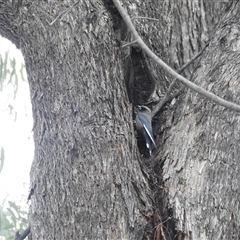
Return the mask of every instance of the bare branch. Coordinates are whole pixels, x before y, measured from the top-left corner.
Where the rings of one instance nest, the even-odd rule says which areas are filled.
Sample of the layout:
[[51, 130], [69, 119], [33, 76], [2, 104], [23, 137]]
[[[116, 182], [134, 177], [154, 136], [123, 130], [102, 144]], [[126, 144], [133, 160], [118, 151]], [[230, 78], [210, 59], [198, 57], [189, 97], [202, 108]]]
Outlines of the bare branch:
[[142, 17], [138, 16], [140, 17], [133, 17], [132, 20], [137, 19], [143, 19], [155, 21], [159, 21], [159, 19], [147, 17]]
[[[158, 111], [168, 102], [172, 99], [178, 96], [182, 91], [185, 87], [186, 86], [182, 86], [177, 92], [172, 95], [170, 95], [173, 88], [177, 80], [177, 78], [174, 78], [174, 79], [167, 90], [164, 96], [161, 100], [161, 101], [157, 103], [154, 107], [152, 111], [152, 117], [155, 116]], [[210, 43], [207, 43], [200, 52], [197, 53], [194, 57], [181, 67], [178, 71], [179, 75], [182, 72], [191, 64], [200, 56], [209, 44]]]
[[205, 45], [201, 51], [197, 53], [194, 57], [181, 67], [178, 71], [178, 73], [180, 73], [184, 70], [192, 63], [200, 56], [201, 56], [201, 55], [206, 48], [208, 45], [209, 47], [209, 42], [206, 44]]
[[132, 45], [138, 42], [136, 41], [138, 40], [134, 40], [134, 41], [127, 43], [123, 45], [122, 44], [122, 48]]
[[16, 232], [14, 240], [24, 240], [30, 233], [30, 226], [29, 226], [23, 231], [22, 235], [21, 233], [20, 235], [18, 231]]
[[203, 88], [198, 86], [187, 79], [180, 75], [162, 60], [154, 53], [149, 49], [149, 48], [143, 41], [137, 32], [131, 21], [130, 17], [127, 14], [119, 1], [120, 0], [113, 0], [113, 2], [116, 8], [117, 8], [125, 23], [135, 38], [140, 48], [154, 61], [159, 65], [167, 72], [174, 77], [183, 84], [189, 88], [204, 96], [210, 100], [229, 109], [240, 112], [240, 105], [227, 101], [204, 89]]
[[50, 23], [49, 24], [50, 26], [54, 24], [58, 19], [59, 18], [61, 17], [62, 18], [66, 17], [64, 16], [67, 15], [67, 14], [73, 7], [79, 3], [79, 1], [78, 1], [75, 3], [67, 9], [62, 12]]

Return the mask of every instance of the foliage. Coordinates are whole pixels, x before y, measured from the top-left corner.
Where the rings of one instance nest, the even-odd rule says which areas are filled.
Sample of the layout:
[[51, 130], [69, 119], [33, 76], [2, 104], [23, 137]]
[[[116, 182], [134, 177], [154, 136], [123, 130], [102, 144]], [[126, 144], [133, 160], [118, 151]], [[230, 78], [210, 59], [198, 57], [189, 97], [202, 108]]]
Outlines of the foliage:
[[0, 158], [0, 174], [1, 172], [4, 164], [5, 154], [4, 149], [5, 148], [1, 147]]
[[5, 200], [0, 206], [0, 238], [1, 240], [3, 236], [4, 238], [2, 239], [9, 240], [13, 240], [16, 232], [19, 230], [21, 233], [27, 226], [27, 212], [19, 205], [12, 201], [7, 201]]
[[[12, 100], [16, 99], [17, 94], [20, 81], [25, 81], [26, 77], [25, 71], [25, 67], [22, 59], [17, 56], [16, 51], [10, 51], [3, 49], [6, 47], [1, 43], [2, 39], [1, 37], [0, 41], [0, 45], [1, 49], [0, 54], [0, 94], [6, 91], [10, 97], [7, 101], [7, 106], [3, 105], [10, 115], [13, 115], [15, 120], [16, 120], [17, 113], [14, 109], [14, 105]], [[7, 240], [14, 239], [15, 233], [19, 230], [20, 232], [27, 227], [27, 212], [24, 208], [21, 201], [11, 201], [6, 198], [0, 205], [0, 240], [5, 239]], [[4, 148], [0, 146], [0, 175], [3, 168], [5, 159], [5, 155]], [[15, 202], [17, 202], [21, 205], [19, 205]], [[3, 104], [3, 102], [0, 103]]]
[[[13, 55], [13, 51], [7, 51], [1, 50], [0, 53], [0, 92], [4, 91], [7, 87], [11, 89], [11, 94], [13, 99], [17, 98], [16, 97], [20, 81], [25, 81], [26, 77], [25, 76], [25, 66], [22, 59], [18, 59], [20, 58], [16, 55]], [[15, 116], [15, 120], [17, 114], [14, 110], [14, 108], [12, 104], [8, 103], [7, 109], [8, 108], [10, 114]], [[4, 47], [4, 45], [0, 43], [0, 47]]]
[[13, 86], [14, 92], [14, 97], [15, 99], [16, 95], [18, 89], [19, 79], [23, 81], [25, 80], [23, 71], [24, 69], [24, 65], [25, 64], [21, 63], [20, 67], [17, 67], [15, 58], [10, 58], [9, 56], [9, 52], [7, 51], [6, 50], [5, 55], [6, 56], [0, 55], [0, 91], [2, 91], [4, 86], [4, 84], [7, 80], [7, 84], [11, 84]]

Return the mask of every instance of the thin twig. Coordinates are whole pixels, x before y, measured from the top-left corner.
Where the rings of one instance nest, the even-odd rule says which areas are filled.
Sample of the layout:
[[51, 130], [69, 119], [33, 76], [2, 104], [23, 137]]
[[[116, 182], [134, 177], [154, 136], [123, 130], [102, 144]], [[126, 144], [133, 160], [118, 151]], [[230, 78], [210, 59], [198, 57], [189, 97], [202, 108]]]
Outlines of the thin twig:
[[196, 54], [193, 58], [181, 67], [178, 71], [178, 73], [180, 73], [184, 70], [193, 62], [200, 56], [201, 56], [201, 55], [206, 48], [207, 47], [209, 46], [209, 42], [207, 43], [206, 43], [202, 50]]
[[240, 112], [240, 105], [227, 101], [204, 89], [202, 87], [198, 86], [187, 79], [180, 75], [162, 60], [154, 53], [149, 49], [149, 48], [143, 41], [137, 32], [131, 21], [130, 17], [127, 14], [119, 1], [120, 0], [112, 0], [115, 6], [122, 17], [125, 23], [134, 36], [138, 43], [140, 48], [154, 61], [159, 65], [167, 72], [174, 77], [178, 79], [182, 84], [204, 96], [210, 100], [229, 109]]
[[[175, 78], [170, 85], [165, 94], [162, 100], [153, 108], [152, 113], [152, 117], [154, 117], [159, 110], [168, 102], [172, 99], [179, 95], [181, 91], [185, 88], [185, 86], [181, 87], [178, 91], [171, 96], [170, 95], [175, 84], [177, 80], [177, 78]], [[191, 64], [200, 56], [209, 44], [210, 43], [207, 43], [200, 52], [197, 53], [194, 57], [181, 67], [178, 71], [179, 75], [182, 72]]]
[[62, 12], [50, 23], [49, 24], [50, 26], [54, 24], [57, 20], [58, 18], [63, 17], [78, 3], [80, 2], [78, 1], [75, 3], [67, 9]]
[[137, 40], [134, 40], [134, 41], [127, 43], [123, 45], [122, 44], [122, 48], [126, 47], [135, 43], [137, 43]]
[[143, 17], [137, 16], [139, 17], [134, 17], [130, 18], [133, 20], [138, 19], [145, 19], [155, 21], [159, 21], [159, 19], [148, 17]]

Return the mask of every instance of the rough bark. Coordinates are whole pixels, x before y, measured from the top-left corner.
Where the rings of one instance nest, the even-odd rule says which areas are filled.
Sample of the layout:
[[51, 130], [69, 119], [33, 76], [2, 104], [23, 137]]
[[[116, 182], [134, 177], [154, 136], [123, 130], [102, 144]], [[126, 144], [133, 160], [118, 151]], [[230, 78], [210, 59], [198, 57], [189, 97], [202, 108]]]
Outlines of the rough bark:
[[[20, 48], [24, 55], [30, 87], [34, 121], [34, 128], [35, 154], [31, 172], [31, 185], [36, 187], [32, 197], [29, 218], [33, 239], [138, 239], [142, 238], [147, 219], [153, 212], [150, 191], [144, 178], [139, 164], [132, 122], [132, 108], [126, 95], [119, 44], [116, 40], [112, 18], [102, 2], [90, 1], [81, 1], [72, 7], [73, 3], [66, 3], [55, 1], [41, 2], [24, 1], [19, 11], [18, 20], [18, 27]], [[118, 26], [119, 16], [113, 22]]]
[[[135, 145], [131, 108], [126, 95], [121, 58], [119, 53], [120, 49], [115, 35], [111, 16], [102, 2], [90, 1], [81, 1], [71, 8], [71, 4], [61, 3], [54, 1], [36, 3], [29, 0], [29, 7], [23, 8], [21, 13], [24, 17], [22, 24], [21, 46], [27, 67], [33, 107], [34, 125], [35, 155], [31, 172], [31, 184], [37, 184], [31, 203], [30, 214], [31, 231], [34, 239], [138, 239], [143, 237], [146, 221], [145, 216], [152, 215], [150, 192], [140, 168]], [[63, 15], [50, 25], [64, 10], [69, 10], [65, 16]]]
[[11, 41], [19, 48], [19, 40], [17, 31], [16, 16], [14, 13], [14, 7], [11, 3], [10, 1], [0, 1], [0, 35], [10, 40]]
[[[238, 119], [236, 114], [206, 101], [196, 94], [186, 91], [154, 118], [154, 131], [158, 147], [154, 153], [154, 158], [148, 159], [141, 158], [137, 148], [132, 121], [132, 106], [129, 99], [133, 104], [159, 100], [159, 96], [164, 94], [172, 79], [143, 55], [136, 46], [121, 48], [122, 43], [132, 41], [131, 37], [111, 1], [61, 1], [32, 1], [28, 0], [18, 1], [11, 6], [0, 0], [0, 12], [7, 13], [0, 18], [0, 33], [7, 37], [19, 46], [24, 55], [30, 87], [34, 121], [35, 154], [31, 172], [31, 185], [36, 187], [32, 196], [29, 218], [33, 239], [164, 239], [161, 226], [163, 220], [165, 227], [165, 235], [167, 239], [226, 239], [230, 237], [237, 239], [240, 221], [238, 215], [239, 207], [238, 203], [239, 191], [237, 179], [238, 173]], [[193, 77], [195, 82], [230, 100], [237, 99], [238, 74], [237, 70], [239, 54], [238, 49], [238, 21], [239, 4], [212, 3], [203, 0], [165, 1], [135, 1], [123, 3], [131, 17], [150, 17], [159, 19], [159, 22], [140, 19], [133, 20], [139, 32], [149, 46], [168, 63], [177, 69], [199, 51], [210, 38], [214, 36], [200, 65], [196, 62], [183, 74], [190, 77], [194, 69], [198, 68]], [[220, 24], [216, 27], [226, 10], [227, 14]], [[125, 87], [127, 82], [128, 95]]]
[[[182, 232], [181, 239], [240, 239], [239, 224], [240, 226], [239, 209], [240, 186], [239, 177], [240, 172], [239, 163], [239, 114], [225, 109], [209, 102], [194, 93], [189, 91], [184, 98], [173, 106], [174, 112], [170, 130], [165, 133], [164, 156], [164, 169], [163, 173], [165, 184], [169, 191], [169, 200], [172, 207], [176, 221], [176, 228]], [[239, 104], [239, 68], [240, 60], [239, 39], [240, 25], [239, 16], [240, 6], [237, 2], [222, 19], [217, 31], [202, 59], [201, 65], [195, 73], [193, 78], [196, 83], [228, 100], [233, 101]]]

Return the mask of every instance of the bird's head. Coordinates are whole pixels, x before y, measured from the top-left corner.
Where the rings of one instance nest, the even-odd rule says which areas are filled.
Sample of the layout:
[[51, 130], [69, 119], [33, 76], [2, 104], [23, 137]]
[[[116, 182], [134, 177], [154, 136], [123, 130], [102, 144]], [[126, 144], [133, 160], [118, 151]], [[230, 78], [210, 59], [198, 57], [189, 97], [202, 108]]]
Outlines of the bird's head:
[[151, 110], [147, 107], [142, 105], [138, 105], [137, 107], [138, 111], [143, 112], [144, 111], [151, 112]]

